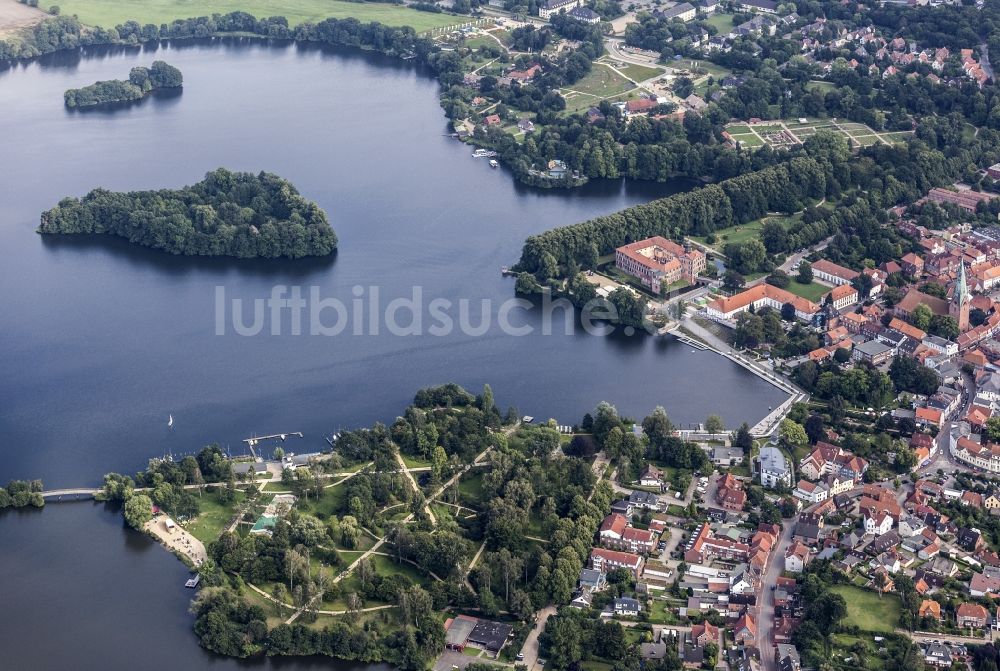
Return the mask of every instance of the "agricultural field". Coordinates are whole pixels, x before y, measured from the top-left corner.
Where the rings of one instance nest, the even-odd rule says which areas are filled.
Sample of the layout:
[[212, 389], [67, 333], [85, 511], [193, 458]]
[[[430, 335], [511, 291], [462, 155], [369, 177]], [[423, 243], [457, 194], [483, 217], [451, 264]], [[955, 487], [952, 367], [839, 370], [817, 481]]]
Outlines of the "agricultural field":
[[410, 26], [419, 32], [467, 22], [468, 18], [419, 11], [398, 5], [348, 2], [340, 0], [60, 0], [59, 4], [62, 14], [75, 15], [85, 24], [110, 28], [129, 20], [156, 24], [169, 23], [174, 20], [242, 10], [258, 17], [285, 16], [292, 26], [307, 21], [319, 21], [326, 18], [355, 18], [364, 22], [377, 21], [390, 26]]
[[828, 119], [818, 119], [802, 121], [770, 121], [758, 124], [734, 123], [726, 128], [732, 139], [747, 148], [758, 148], [767, 144], [774, 148], [795, 146], [820, 131], [830, 131], [846, 137], [854, 147], [863, 147], [878, 143], [890, 144], [903, 142], [913, 133], [903, 132], [878, 132], [861, 123]]

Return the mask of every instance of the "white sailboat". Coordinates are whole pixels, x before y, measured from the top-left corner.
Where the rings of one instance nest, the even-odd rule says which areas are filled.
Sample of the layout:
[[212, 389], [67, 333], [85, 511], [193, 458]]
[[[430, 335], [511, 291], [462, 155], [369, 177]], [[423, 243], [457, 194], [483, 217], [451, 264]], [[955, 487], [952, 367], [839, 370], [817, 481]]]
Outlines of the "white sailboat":
[[169, 416], [168, 414], [168, 428], [172, 427], [173, 423], [173, 418], [171, 413]]

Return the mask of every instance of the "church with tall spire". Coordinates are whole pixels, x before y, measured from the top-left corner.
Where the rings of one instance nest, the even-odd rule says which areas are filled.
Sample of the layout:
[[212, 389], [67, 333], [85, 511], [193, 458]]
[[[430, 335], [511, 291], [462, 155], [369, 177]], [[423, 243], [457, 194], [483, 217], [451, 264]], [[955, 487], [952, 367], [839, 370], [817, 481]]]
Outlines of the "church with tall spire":
[[969, 328], [970, 297], [966, 277], [964, 260], [960, 263], [958, 275], [951, 300], [949, 304], [949, 314], [956, 320], [960, 332], [966, 332]]

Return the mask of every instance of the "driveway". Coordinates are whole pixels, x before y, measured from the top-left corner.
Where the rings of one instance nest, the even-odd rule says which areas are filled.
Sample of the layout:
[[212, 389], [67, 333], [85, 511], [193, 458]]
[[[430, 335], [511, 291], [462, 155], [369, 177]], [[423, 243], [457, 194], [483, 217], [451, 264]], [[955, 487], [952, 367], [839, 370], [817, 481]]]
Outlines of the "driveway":
[[524, 658], [522, 664], [524, 664], [529, 671], [533, 671], [537, 664], [539, 653], [539, 637], [544, 628], [549, 617], [555, 614], [557, 610], [555, 606], [547, 606], [538, 612], [535, 626], [529, 634], [524, 643], [521, 652]]

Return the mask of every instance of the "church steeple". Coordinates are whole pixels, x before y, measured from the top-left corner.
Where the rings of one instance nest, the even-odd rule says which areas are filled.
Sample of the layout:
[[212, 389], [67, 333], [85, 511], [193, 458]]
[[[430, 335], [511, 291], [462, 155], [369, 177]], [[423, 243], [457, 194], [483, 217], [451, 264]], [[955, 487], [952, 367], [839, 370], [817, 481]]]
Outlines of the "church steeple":
[[960, 264], [958, 275], [951, 302], [949, 305], [949, 314], [954, 317], [958, 325], [960, 331], [965, 332], [969, 327], [969, 305], [970, 297], [966, 277], [964, 259]]

